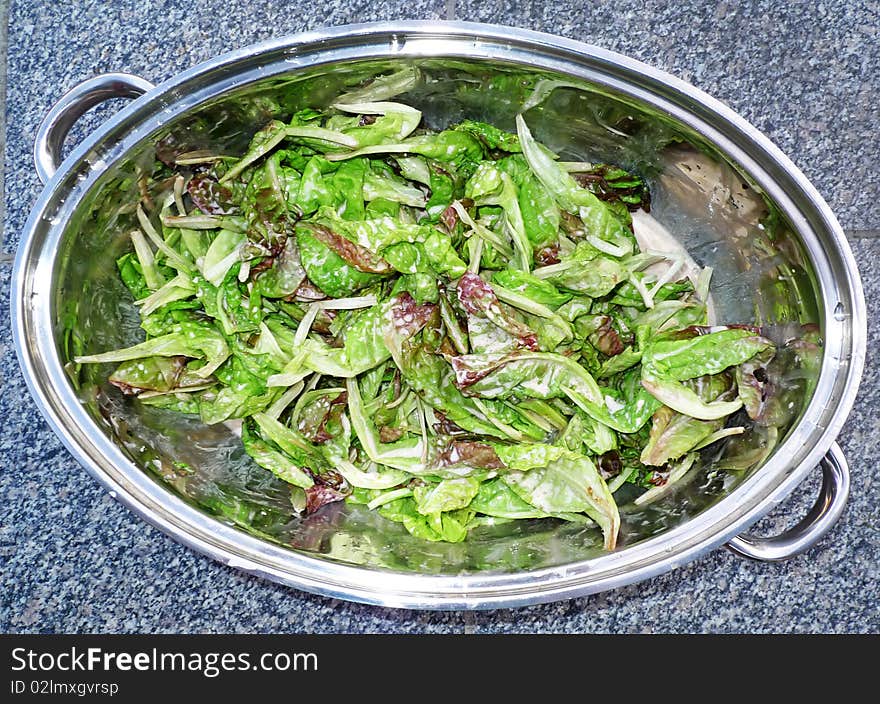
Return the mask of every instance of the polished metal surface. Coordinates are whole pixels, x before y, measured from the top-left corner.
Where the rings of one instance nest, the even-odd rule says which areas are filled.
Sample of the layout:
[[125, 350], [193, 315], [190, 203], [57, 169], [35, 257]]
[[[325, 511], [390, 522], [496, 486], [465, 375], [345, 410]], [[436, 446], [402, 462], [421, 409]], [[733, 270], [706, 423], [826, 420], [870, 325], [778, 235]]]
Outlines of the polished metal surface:
[[727, 547], [739, 554], [753, 559], [765, 561], [779, 561], [786, 560], [804, 552], [817, 544], [839, 519], [845, 508], [850, 486], [849, 468], [846, 459], [836, 442], [819, 464], [823, 473], [823, 481], [819, 496], [809, 513], [794, 526], [779, 535], [771, 537], [761, 537], [750, 535], [739, 535], [727, 543]]
[[[485, 608], [542, 602], [602, 591], [666, 572], [734, 539], [784, 499], [817, 464], [837, 468], [824, 489], [827, 505], [781, 543], [805, 548], [819, 540], [839, 514], [846, 497], [846, 467], [832, 445], [852, 405], [864, 363], [866, 339], [865, 305], [857, 268], [839, 224], [812, 185], [776, 147], [728, 108], [674, 77], [612, 52], [553, 36], [477, 24], [433, 22], [350, 26], [276, 40], [227, 54], [185, 72], [136, 99], [77, 147], [49, 180], [24, 229], [14, 272], [12, 313], [16, 346], [24, 374], [44, 416], [75, 457], [119, 500], [182, 543], [240, 569], [313, 592], [371, 603], [416, 608]], [[432, 127], [467, 117], [508, 125], [525, 105], [534, 134], [561, 155], [622, 164], [648, 175], [654, 196], [652, 212], [700, 262], [715, 267], [715, 302], [720, 320], [750, 322], [757, 317], [783, 341], [806, 327], [822, 331], [821, 363], [792, 365], [790, 410], [776, 446], [757, 428], [752, 446], [728, 445], [727, 454], [707, 458], [696, 480], [650, 508], [623, 507], [622, 548], [605, 554], [589, 530], [545, 521], [482, 530], [458, 545], [427, 544], [356, 506], [334, 505], [302, 521], [289, 517], [276, 484], [247, 462], [232, 431], [128, 403], [106, 387], [106, 368], [77, 369], [68, 363], [72, 348], [97, 351], [136, 340], [137, 322], [116, 277], [114, 260], [122, 251], [132, 210], [124, 205], [143, 167], [152, 163], [156, 139], [174, 137], [200, 147], [239, 149], [269, 114], [328, 104], [340, 92], [405, 66], [414, 76], [401, 98], [421, 108]], [[767, 457], [753, 472], [729, 469], [747, 455]], [[182, 461], [196, 470], [185, 476], [173, 470]]]
[[54, 175], [61, 160], [62, 147], [69, 130], [84, 113], [96, 105], [114, 98], [135, 98], [154, 88], [154, 84], [139, 77], [122, 73], [111, 73], [93, 77], [75, 86], [58, 100], [44, 119], [37, 131], [34, 148], [34, 160], [38, 176], [44, 184]]

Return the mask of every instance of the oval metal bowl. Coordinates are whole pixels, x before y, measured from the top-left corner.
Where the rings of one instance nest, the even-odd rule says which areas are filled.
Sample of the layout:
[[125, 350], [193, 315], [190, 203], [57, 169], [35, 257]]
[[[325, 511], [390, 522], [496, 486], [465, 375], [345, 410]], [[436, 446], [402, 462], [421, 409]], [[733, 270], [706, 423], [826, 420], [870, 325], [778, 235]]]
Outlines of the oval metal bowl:
[[[553, 36], [484, 25], [436, 22], [348, 26], [266, 42], [206, 62], [156, 87], [143, 79], [117, 74], [97, 77], [73, 89], [51, 110], [38, 136], [35, 156], [46, 185], [24, 229], [13, 276], [13, 327], [21, 366], [43, 415], [74, 456], [120, 501], [177, 540], [234, 567], [312, 592], [377, 604], [421, 608], [483, 608], [527, 604], [593, 593], [658, 575], [728, 542], [737, 551], [760, 559], [784, 559], [815, 544], [840, 515], [848, 491], [848, 471], [834, 440], [851, 407], [863, 366], [866, 342], [865, 304], [856, 265], [835, 217], [810, 183], [772, 143], [724, 105], [672, 76], [605, 50]], [[422, 109], [428, 124], [437, 128], [467, 117], [512, 127], [515, 113], [525, 110], [536, 137], [567, 157], [622, 164], [649, 177], [655, 217], [678, 237], [700, 264], [714, 267], [715, 301], [720, 321], [761, 322], [782, 341], [813, 325], [824, 341], [814, 370], [792, 376], [802, 392], [777, 438], [707, 456], [692, 481], [650, 507], [623, 506], [622, 546], [604, 553], [592, 530], [548, 520], [479, 528], [463, 544], [428, 544], [358, 506], [333, 505], [305, 519], [292, 517], [280, 483], [248, 461], [231, 431], [126, 401], [105, 384], [106, 368], [78, 369], [68, 361], [75, 350], [89, 352], [122, 346], [137, 339], [137, 318], [117, 279], [114, 260], [123, 250], [133, 213], [123, 204], [137, 190], [137, 170], [153, 158], [156, 141], [171, 135], [216, 148], [240, 149], [267, 116], [267, 104], [288, 112], [306, 105], [322, 107], [343, 90], [405, 67], [417, 78], [399, 98]], [[787, 496], [806, 474], [822, 465], [824, 485], [815, 509], [788, 533], [769, 539], [750, 538], [741, 533]], [[89, 106], [118, 95], [135, 99], [58, 163], [66, 131]], [[752, 459], [763, 460], [751, 471], [735, 470]]]

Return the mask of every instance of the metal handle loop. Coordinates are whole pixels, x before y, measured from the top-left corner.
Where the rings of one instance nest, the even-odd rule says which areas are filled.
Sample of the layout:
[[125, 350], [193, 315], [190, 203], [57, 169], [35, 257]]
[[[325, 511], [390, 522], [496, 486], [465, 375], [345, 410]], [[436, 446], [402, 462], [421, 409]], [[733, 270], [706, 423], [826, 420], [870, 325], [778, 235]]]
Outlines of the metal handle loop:
[[765, 538], [748, 535], [741, 535], [733, 538], [727, 543], [727, 547], [738, 554], [757, 560], [768, 561], [780, 561], [788, 559], [806, 551], [818, 543], [838, 520], [843, 512], [849, 494], [850, 478], [848, 464], [841, 448], [835, 442], [820, 463], [823, 473], [823, 482], [819, 497], [807, 515], [796, 525], [777, 536]]
[[34, 148], [34, 159], [37, 173], [44, 185], [52, 178], [61, 162], [62, 147], [70, 128], [84, 113], [94, 106], [113, 98], [136, 98], [155, 87], [151, 82], [134, 75], [122, 73], [109, 73], [93, 77], [77, 85], [60, 98], [50, 110], [37, 130]]

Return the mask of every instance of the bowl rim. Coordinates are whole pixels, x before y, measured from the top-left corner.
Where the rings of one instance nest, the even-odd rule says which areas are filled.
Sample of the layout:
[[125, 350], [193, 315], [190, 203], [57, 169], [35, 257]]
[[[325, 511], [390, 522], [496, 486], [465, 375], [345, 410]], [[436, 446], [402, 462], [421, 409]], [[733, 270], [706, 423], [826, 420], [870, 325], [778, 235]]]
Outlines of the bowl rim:
[[[477, 609], [518, 606], [586, 595], [641, 581], [694, 560], [741, 533], [789, 495], [829, 449], [853, 405], [864, 365], [867, 337], [865, 300], [856, 263], [844, 234], [829, 206], [801, 171], [763, 134], [724, 104], [674, 76], [616, 52], [558, 36], [519, 28], [457, 21], [409, 21], [343, 25], [271, 39], [220, 55], [173, 76], [122, 109], [73, 149], [40, 194], [23, 229], [13, 269], [11, 307], [13, 336], [21, 370], [41, 413], [72, 455], [117, 499], [142, 518], [185, 545], [233, 567], [313, 593], [384, 606], [431, 609]], [[801, 419], [779, 449], [789, 446], [798, 459], [794, 463], [779, 451], [732, 492], [681, 525], [619, 551], [561, 566], [509, 573], [417, 574], [339, 563], [263, 541], [191, 506], [128, 459], [82, 408], [65, 376], [53, 336], [53, 297], [35, 282], [53, 280], [54, 258], [67, 219], [99, 175], [144, 138], [169, 111], [179, 115], [236, 85], [325, 63], [386, 58], [416, 59], [436, 56], [509, 61], [549, 69], [611, 87], [660, 109], [694, 128], [735, 161], [756, 166], [746, 147], [763, 157], [812, 210], [812, 223], [819, 223], [828, 242], [819, 241], [815, 228], [761, 165], [759, 183], [785, 211], [813, 258], [828, 260], [827, 242], [832, 244], [837, 272], [816, 266], [827, 345], [817, 388]], [[727, 136], [684, 110], [673, 98], [687, 101], [719, 121], [730, 132]], [[258, 56], [284, 57], [242, 74], [229, 70]], [[833, 317], [829, 293], [847, 301], [848, 316]], [[660, 92], [647, 95], [645, 87], [621, 82], [635, 75]], [[186, 87], [208, 79], [207, 85], [191, 92]]]

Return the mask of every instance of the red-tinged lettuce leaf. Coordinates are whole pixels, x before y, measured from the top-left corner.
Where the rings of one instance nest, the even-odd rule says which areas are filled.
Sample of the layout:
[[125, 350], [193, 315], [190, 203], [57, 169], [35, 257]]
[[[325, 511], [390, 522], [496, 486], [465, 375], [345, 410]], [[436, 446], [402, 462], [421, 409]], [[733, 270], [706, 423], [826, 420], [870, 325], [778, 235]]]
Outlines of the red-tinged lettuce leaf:
[[616, 167], [603, 164], [594, 165], [589, 171], [572, 173], [573, 178], [580, 186], [592, 192], [600, 200], [611, 203], [620, 202], [629, 210], [634, 211], [640, 208], [646, 212], [650, 212], [650, 193], [647, 185], [642, 178]]
[[306, 514], [310, 514], [314, 513], [327, 504], [344, 500], [348, 494], [344, 492], [325, 484], [317, 483], [305, 490], [306, 498], [306, 504], [305, 508]]
[[357, 291], [380, 281], [380, 275], [363, 271], [351, 264], [333, 249], [315, 236], [316, 229], [301, 224], [296, 230], [301, 262], [309, 280], [329, 297], [344, 297], [352, 295]]
[[618, 332], [613, 326], [613, 322], [611, 316], [601, 316], [601, 320], [599, 326], [596, 331], [589, 336], [590, 343], [597, 349], [604, 354], [610, 357], [618, 355], [624, 351], [625, 346]]
[[269, 298], [281, 298], [293, 294], [297, 294], [306, 281], [306, 272], [302, 265], [298, 249], [294, 238], [286, 238], [282, 244], [276, 240], [270, 249], [270, 255], [263, 260], [251, 270], [251, 277], [255, 280], [258, 293]]
[[[418, 304], [408, 293], [403, 292], [367, 309], [358, 312], [342, 331], [343, 343], [342, 347], [333, 347], [316, 339], [307, 339], [302, 343], [308, 354], [302, 362], [306, 368], [324, 375], [351, 378], [377, 366], [399, 351], [402, 344], [424, 327], [435, 314], [438, 307], [432, 304]], [[277, 380], [270, 379], [270, 383], [287, 383], [283, 372]], [[299, 373], [301, 364], [299, 360], [294, 360], [293, 372]]]
[[493, 305], [498, 305], [498, 301], [490, 285], [477, 275], [469, 272], [461, 277], [457, 285], [457, 293], [463, 307], [469, 314], [482, 315], [487, 308]]
[[457, 212], [454, 207], [451, 205], [444, 209], [439, 218], [440, 223], [443, 224], [447, 231], [450, 233], [454, 232], [455, 227], [459, 221], [459, 217]]
[[452, 370], [442, 357], [428, 350], [424, 344], [403, 344], [395, 360], [407, 385], [426, 403], [432, 407], [439, 421], [437, 431], [450, 434], [461, 431], [500, 438], [507, 437], [507, 433], [496, 426], [487, 418], [474, 400], [466, 396], [457, 388]]
[[232, 191], [207, 174], [202, 173], [194, 176], [187, 185], [187, 192], [195, 205], [202, 213], [210, 215], [231, 215], [238, 212], [238, 207], [234, 201]]
[[395, 333], [401, 342], [410, 338], [427, 325], [430, 320], [437, 314], [438, 306], [432, 303], [419, 304], [407, 291], [399, 293], [391, 308], [391, 318]]
[[460, 440], [453, 440], [440, 449], [433, 463], [438, 467], [446, 467], [460, 465], [477, 468], [488, 469], [500, 469], [505, 467], [492, 445], [478, 441]]
[[491, 285], [475, 274], [468, 272], [461, 277], [457, 285], [457, 294], [462, 306], [469, 315], [488, 319], [496, 326], [515, 338], [520, 346], [535, 351], [539, 349], [537, 335], [529, 327], [513, 318], [504, 311]]
[[294, 297], [300, 299], [310, 301], [317, 301], [326, 299], [327, 295], [317, 287], [306, 277], [293, 293]]
[[379, 436], [380, 443], [392, 443], [400, 439], [406, 432], [402, 429], [383, 425], [378, 428]]
[[337, 421], [345, 409], [347, 401], [347, 395], [344, 391], [335, 395], [322, 394], [306, 405], [298, 419], [297, 428], [309, 441], [315, 444], [323, 444], [333, 438], [333, 434], [328, 431], [328, 424], [335, 420]]
[[534, 256], [535, 263], [539, 266], [547, 266], [560, 263], [560, 255], [558, 243], [553, 243], [535, 251]]
[[739, 397], [743, 400], [745, 410], [751, 419], [755, 420], [762, 417], [766, 400], [775, 393], [775, 385], [767, 373], [767, 367], [775, 355], [775, 348], [768, 348], [738, 366], [735, 374]]
[[336, 233], [329, 228], [315, 223], [302, 223], [301, 227], [308, 228], [313, 236], [340, 257], [348, 264], [361, 272], [377, 274], [388, 274], [394, 271], [390, 264], [381, 257], [368, 249]]

